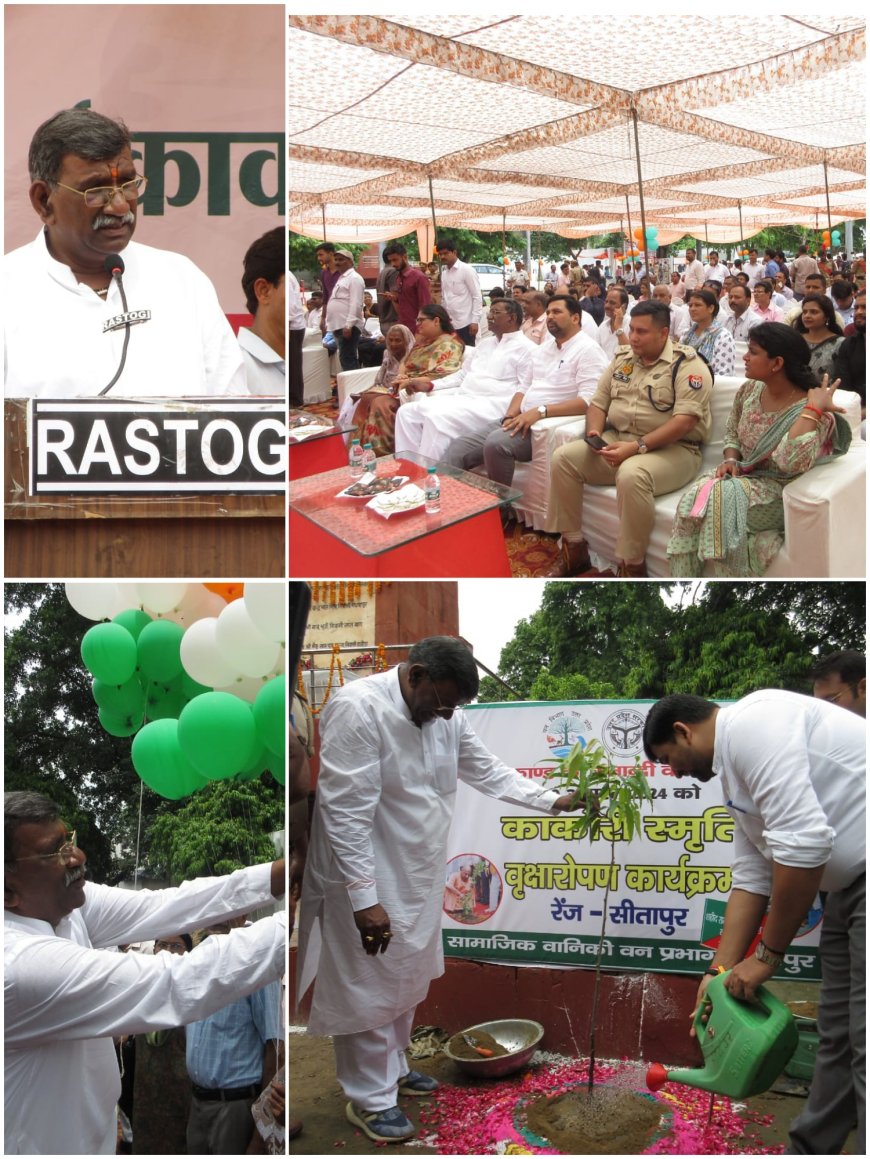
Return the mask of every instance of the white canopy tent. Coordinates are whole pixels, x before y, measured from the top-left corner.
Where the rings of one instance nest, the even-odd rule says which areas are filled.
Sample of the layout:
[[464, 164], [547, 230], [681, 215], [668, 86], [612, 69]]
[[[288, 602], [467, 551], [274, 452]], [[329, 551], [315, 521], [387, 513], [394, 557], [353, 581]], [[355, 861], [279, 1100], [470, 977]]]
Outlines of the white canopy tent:
[[[300, 235], [347, 242], [379, 241], [434, 228], [552, 231], [570, 238], [655, 226], [662, 245], [688, 234], [719, 244], [735, 243], [769, 227], [794, 223], [817, 229], [865, 216], [864, 18], [774, 15], [588, 15], [574, 15], [289, 16], [289, 225]], [[712, 59], [730, 66], [706, 71]]]

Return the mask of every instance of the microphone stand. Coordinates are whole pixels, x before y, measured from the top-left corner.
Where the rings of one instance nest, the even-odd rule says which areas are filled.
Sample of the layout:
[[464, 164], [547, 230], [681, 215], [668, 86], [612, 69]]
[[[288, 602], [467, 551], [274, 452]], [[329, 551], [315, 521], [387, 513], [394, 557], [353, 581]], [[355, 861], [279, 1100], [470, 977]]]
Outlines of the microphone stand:
[[[112, 255], [105, 260], [108, 267], [109, 265], [112, 278], [116, 281], [119, 289], [124, 313], [128, 313], [128, 307], [122, 277], [123, 264], [117, 255]], [[132, 324], [128, 321], [125, 325], [125, 332], [120, 362], [117, 371], [109, 383], [99, 392], [98, 397], [106, 395], [119, 379], [124, 369]]]

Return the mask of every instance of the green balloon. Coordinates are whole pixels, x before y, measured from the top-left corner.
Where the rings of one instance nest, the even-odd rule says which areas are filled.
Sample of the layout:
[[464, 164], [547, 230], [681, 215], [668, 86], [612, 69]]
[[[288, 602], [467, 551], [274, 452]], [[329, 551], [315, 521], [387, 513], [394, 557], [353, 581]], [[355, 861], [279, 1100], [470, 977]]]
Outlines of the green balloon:
[[269, 750], [274, 753], [283, 753], [286, 747], [285, 738], [286, 730], [285, 675], [279, 675], [268, 681], [258, 693], [252, 706], [252, 710], [259, 737]]
[[180, 687], [174, 686], [179, 683], [174, 681], [174, 685], [153, 684], [149, 686], [145, 707], [145, 715], [149, 721], [164, 719], [172, 719], [177, 720], [186, 703]]
[[164, 798], [176, 800], [187, 796], [208, 782], [193, 767], [183, 754], [178, 737], [178, 721], [165, 719], [146, 724], [134, 738], [131, 750], [132, 762], [137, 773], [146, 785]]
[[128, 630], [132, 636], [137, 642], [142, 629], [151, 622], [151, 617], [141, 609], [131, 608], [123, 611], [113, 618], [112, 622], [120, 625]]
[[143, 718], [146, 701], [146, 693], [138, 678], [134, 676], [122, 685], [110, 685], [98, 680], [92, 681], [92, 694], [97, 705], [112, 715], [123, 717], [127, 716]]
[[180, 626], [168, 620], [154, 620], [143, 628], [138, 639], [137, 650], [139, 667], [145, 676], [154, 681], [169, 682], [180, 676], [182, 671], [182, 664], [180, 656], [180, 644], [184, 633]]
[[118, 737], [129, 737], [136, 733], [142, 725], [142, 720], [141, 716], [135, 718], [129, 715], [125, 716], [116, 715], [101, 708], [98, 713], [100, 723], [105, 731], [111, 735]]
[[285, 785], [285, 758], [283, 754], [278, 754], [267, 750], [266, 754], [267, 758], [267, 769], [279, 784]]
[[267, 750], [258, 737], [255, 743], [254, 755], [249, 761], [246, 767], [239, 772], [236, 779], [246, 781], [257, 779], [267, 769]]
[[93, 676], [107, 684], [122, 685], [130, 679], [136, 670], [137, 658], [136, 643], [129, 631], [120, 625], [113, 623], [102, 623], [94, 626], [85, 633], [81, 643], [81, 656], [86, 668]]
[[209, 779], [229, 779], [248, 767], [254, 755], [257, 742], [257, 732], [250, 705], [226, 692], [211, 691], [196, 697], [183, 708], [178, 723], [178, 735], [182, 752], [198, 772]]
[[192, 678], [186, 671], [182, 671], [181, 680], [181, 689], [185, 697], [188, 701], [205, 692], [212, 691], [211, 687], [199, 683]]

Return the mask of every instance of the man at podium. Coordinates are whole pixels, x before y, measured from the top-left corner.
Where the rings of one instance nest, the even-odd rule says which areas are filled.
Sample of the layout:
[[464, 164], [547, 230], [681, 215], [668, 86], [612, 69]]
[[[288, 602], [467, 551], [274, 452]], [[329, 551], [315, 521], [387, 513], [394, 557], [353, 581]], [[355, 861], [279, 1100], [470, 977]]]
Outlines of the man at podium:
[[30, 201], [43, 226], [36, 239], [4, 256], [5, 392], [12, 397], [162, 396], [246, 395], [241, 353], [210, 280], [186, 256], [133, 242], [139, 199], [147, 182], [136, 170], [127, 126], [85, 107], [60, 111], [37, 129], [29, 148]]

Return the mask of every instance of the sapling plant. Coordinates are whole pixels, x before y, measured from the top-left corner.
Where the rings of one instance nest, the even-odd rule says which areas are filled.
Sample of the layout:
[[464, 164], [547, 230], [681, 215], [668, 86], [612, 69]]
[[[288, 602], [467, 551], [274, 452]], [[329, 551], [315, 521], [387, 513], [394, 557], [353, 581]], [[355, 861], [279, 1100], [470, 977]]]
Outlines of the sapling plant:
[[641, 829], [643, 803], [652, 801], [652, 793], [637, 757], [633, 770], [626, 775], [616, 769], [609, 755], [596, 740], [586, 744], [579, 742], [561, 759], [551, 759], [546, 762], [557, 766], [547, 776], [556, 782], [561, 790], [574, 794], [570, 808], [579, 810], [573, 816], [573, 837], [590, 840], [603, 839], [609, 841], [611, 857], [605, 890], [601, 927], [596, 956], [592, 1006], [590, 1018], [588, 1092], [592, 1097], [596, 1057], [596, 1027], [602, 971], [601, 964], [607, 928], [608, 903], [616, 860], [616, 841], [629, 842]]

